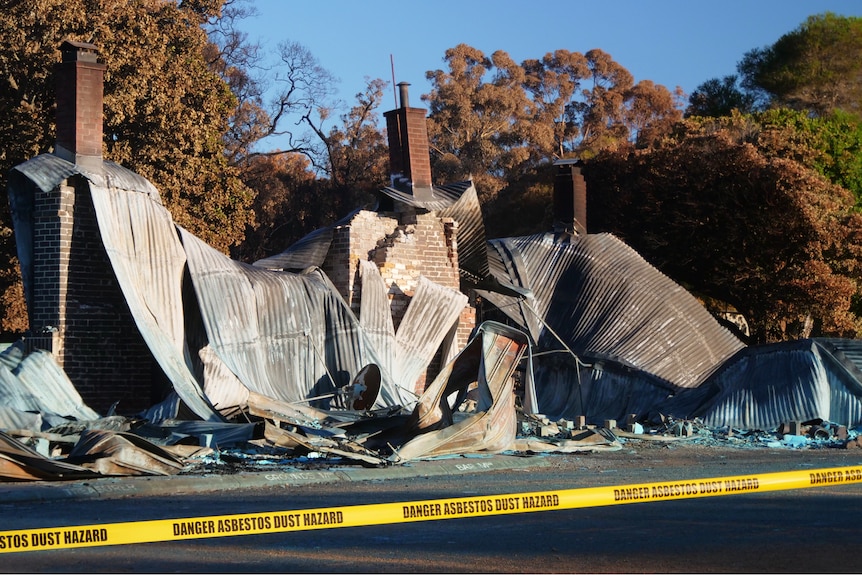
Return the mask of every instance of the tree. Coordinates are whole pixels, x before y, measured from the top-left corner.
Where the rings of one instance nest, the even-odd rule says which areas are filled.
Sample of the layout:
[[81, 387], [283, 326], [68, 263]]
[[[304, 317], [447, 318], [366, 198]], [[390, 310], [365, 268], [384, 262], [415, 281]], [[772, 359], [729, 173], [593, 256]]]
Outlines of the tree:
[[862, 121], [857, 117], [838, 110], [823, 117], [812, 117], [804, 112], [780, 108], [774, 108], [751, 116], [758, 127], [756, 131], [761, 149], [771, 157], [780, 157], [794, 160], [816, 171], [831, 182], [848, 190], [854, 194], [857, 209], [862, 210]]
[[366, 91], [356, 94], [356, 104], [347, 112], [341, 116], [341, 125], [331, 129], [327, 135], [320, 135], [327, 151], [327, 159], [325, 173], [329, 175], [332, 187], [339, 188], [358, 203], [361, 203], [388, 181], [388, 144], [378, 125], [379, 116], [376, 112], [381, 105], [384, 89], [389, 85], [383, 79], [366, 79]]
[[761, 124], [755, 117], [738, 115], [716, 122], [687, 120], [679, 125], [676, 135], [649, 149], [607, 151], [586, 164], [585, 173], [588, 182], [591, 231], [613, 231], [658, 268], [694, 292], [732, 305], [748, 319], [754, 341], [759, 343], [812, 336], [856, 337], [862, 327], [859, 305], [862, 270], [857, 263], [862, 252], [862, 216], [856, 211], [853, 195], [797, 160], [784, 158], [780, 151], [794, 146], [794, 131]]
[[[480, 51], [464, 43], [446, 51], [444, 59], [449, 65], [449, 71], [438, 70], [426, 72], [426, 76], [432, 83], [432, 93], [423, 97], [430, 109], [428, 125], [429, 137], [432, 150], [432, 166], [437, 177], [447, 181], [453, 181], [473, 176], [482, 200], [490, 200], [504, 185], [506, 166], [511, 164], [521, 144], [513, 132], [513, 125], [525, 116], [527, 103], [522, 90], [523, 72], [504, 52], [498, 51], [490, 59]], [[490, 82], [485, 81], [486, 75], [494, 71]]]
[[432, 93], [422, 97], [431, 105], [428, 123], [432, 150], [432, 167], [437, 177], [448, 181], [473, 176], [482, 203], [489, 233], [504, 233], [508, 228], [530, 233], [543, 230], [550, 219], [551, 188], [542, 179], [549, 163], [563, 157], [589, 158], [603, 149], [613, 149], [631, 144], [646, 145], [668, 132], [681, 115], [678, 90], [674, 93], [649, 81], [634, 83], [631, 74], [600, 49], [582, 54], [561, 49], [516, 65], [505, 52], [496, 51], [490, 59], [477, 49], [462, 44], [446, 52], [449, 71], [438, 70], [425, 74], [432, 82]]
[[751, 94], [744, 92], [739, 85], [739, 77], [735, 75], [728, 75], [721, 79], [713, 78], [699, 85], [689, 97], [689, 104], [685, 112], [686, 117], [696, 116], [711, 117], [729, 116], [735, 110], [742, 113], [752, 113], [755, 109], [755, 97]]
[[244, 242], [232, 249], [231, 256], [235, 259], [249, 263], [278, 253], [319, 225], [318, 218], [324, 210], [319, 210], [314, 197], [320, 197], [315, 175], [307, 158], [303, 154], [291, 153], [289, 154], [262, 155], [249, 158], [244, 171], [245, 182], [258, 191], [253, 206], [256, 216], [255, 224], [247, 227]]
[[762, 100], [776, 106], [789, 107], [798, 110], [808, 110], [818, 115], [825, 115], [837, 108], [859, 116], [862, 111], [862, 23], [862, 18], [838, 16], [829, 12], [810, 17], [795, 30], [784, 35], [774, 45], [748, 51], [738, 65], [743, 87]]
[[[204, 56], [209, 42], [202, 26], [219, 15], [222, 0], [172, 2], [161, 0], [143, 0], [131, 3], [114, 0], [8, 0], [0, 14], [0, 35], [5, 39], [0, 51], [0, 137], [5, 144], [0, 151], [0, 186], [5, 189], [8, 169], [36, 155], [52, 151], [54, 139], [54, 101], [53, 65], [59, 60], [58, 46], [66, 39], [94, 42], [100, 49], [100, 58], [106, 65], [104, 96], [105, 156], [148, 178], [155, 184], [176, 221], [223, 252], [242, 239], [246, 225], [254, 219], [250, 208], [254, 193], [241, 182], [237, 169], [228, 162], [224, 152], [224, 136], [236, 102], [227, 84], [211, 70]], [[16, 289], [10, 279], [17, 276], [9, 231], [9, 217], [3, 205], [3, 274], [4, 327], [9, 325], [9, 295]]]

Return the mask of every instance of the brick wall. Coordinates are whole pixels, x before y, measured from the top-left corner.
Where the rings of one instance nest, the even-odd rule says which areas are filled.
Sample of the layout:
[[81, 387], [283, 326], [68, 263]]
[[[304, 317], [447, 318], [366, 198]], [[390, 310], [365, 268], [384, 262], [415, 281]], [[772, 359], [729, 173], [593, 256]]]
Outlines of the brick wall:
[[[335, 230], [332, 244], [323, 268], [354, 311], [358, 313], [362, 287], [358, 279], [359, 260], [370, 260], [376, 264], [387, 287], [393, 321], [396, 331], [403, 318], [421, 276], [441, 285], [457, 290], [460, 286], [457, 252], [457, 222], [449, 218], [440, 218], [434, 213], [417, 214], [411, 211], [400, 213], [381, 213], [360, 210], [350, 223]], [[475, 310], [467, 306], [461, 315], [461, 324], [456, 335], [458, 349], [464, 346], [475, 323]], [[423, 390], [426, 381], [431, 381], [442, 367], [439, 356], [416, 386], [419, 393]]]
[[139, 333], [113, 272], [101, 239], [87, 183], [81, 178], [75, 177], [48, 193], [37, 192], [34, 217], [35, 254], [33, 304], [31, 314], [33, 337], [28, 338], [30, 346], [51, 351], [87, 404], [100, 413], [105, 413], [112, 404], [119, 401], [118, 413], [134, 414], [162, 398], [154, 396], [154, 378], [161, 377], [161, 372]]

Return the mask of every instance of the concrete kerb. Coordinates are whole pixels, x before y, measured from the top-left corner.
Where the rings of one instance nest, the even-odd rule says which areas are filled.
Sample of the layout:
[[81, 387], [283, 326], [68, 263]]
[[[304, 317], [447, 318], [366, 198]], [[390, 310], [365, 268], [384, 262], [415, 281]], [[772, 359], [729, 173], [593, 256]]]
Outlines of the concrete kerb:
[[232, 474], [198, 474], [152, 477], [110, 477], [85, 480], [50, 482], [21, 482], [0, 484], [0, 501], [5, 504], [64, 500], [107, 499], [130, 497], [149, 497], [187, 495], [210, 492], [277, 487], [287, 487], [320, 483], [368, 481], [465, 474], [504, 470], [524, 469], [550, 466], [550, 458], [542, 456], [483, 455], [479, 456], [441, 458], [382, 468], [340, 467], [323, 470], [289, 468], [275, 468], [270, 471], [249, 472]]

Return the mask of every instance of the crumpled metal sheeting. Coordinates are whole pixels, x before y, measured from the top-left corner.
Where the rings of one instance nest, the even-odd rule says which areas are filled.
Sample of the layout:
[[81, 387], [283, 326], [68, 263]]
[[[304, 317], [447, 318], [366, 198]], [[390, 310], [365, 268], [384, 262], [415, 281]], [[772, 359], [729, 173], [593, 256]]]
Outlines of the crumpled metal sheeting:
[[98, 477], [98, 473], [86, 468], [60, 460], [51, 459], [42, 455], [33, 449], [3, 432], [0, 430], [0, 481], [64, 480], [85, 479]]
[[81, 434], [80, 440], [73, 448], [66, 459], [68, 463], [96, 471], [101, 474], [110, 476], [115, 475], [123, 476], [136, 475], [173, 475], [183, 470], [185, 466], [182, 460], [154, 444], [132, 433], [100, 430], [88, 430]]
[[707, 426], [728, 426], [742, 429], [771, 430], [786, 422], [821, 419], [849, 426], [862, 425], [862, 384], [830, 350], [817, 340], [800, 340], [744, 349], [697, 390], [687, 390], [670, 399], [660, 408], [664, 414], [690, 419], [698, 418]]
[[54, 423], [46, 420], [40, 412], [36, 411], [25, 411], [4, 405], [5, 399], [0, 393], [0, 429], [13, 430], [43, 431], [51, 427]]
[[[338, 387], [349, 384], [353, 376], [367, 363], [381, 364], [375, 351], [360, 327], [358, 321], [326, 276], [317, 268], [301, 274], [264, 270], [232, 260], [183, 230], [182, 239], [188, 258], [189, 268], [210, 344], [220, 359], [249, 390], [282, 401], [300, 401], [306, 398], [333, 392]], [[383, 405], [403, 404], [411, 399], [389, 373], [384, 373], [380, 399]]]
[[17, 175], [10, 179], [10, 204], [14, 206], [13, 214], [25, 288], [29, 294], [33, 282], [32, 273], [33, 244], [31, 218], [34, 187], [49, 192], [66, 179], [79, 175], [88, 182], [102, 238], [113, 268], [137, 325], [154, 356], [186, 404], [201, 418], [212, 420], [221, 419], [204, 397], [200, 386], [194, 376], [184, 337], [181, 300], [182, 275], [185, 262], [169, 212], [163, 206], [157, 190], [144, 178], [116, 164], [104, 161], [100, 171], [85, 171], [78, 166], [52, 155], [41, 155], [17, 166], [13, 171]]
[[[683, 388], [697, 387], [728, 358], [743, 347], [742, 343], [716, 321], [692, 295], [649, 264], [631, 248], [610, 234], [593, 234], [581, 236], [539, 234], [531, 236], [490, 241], [494, 257], [507, 259], [503, 266], [493, 266], [495, 270], [506, 269], [509, 276], [500, 280], [531, 289], [534, 295], [533, 300], [508, 298], [492, 293], [482, 293], [515, 321], [532, 314], [538, 315], [576, 354], [594, 354], [619, 360]], [[538, 330], [528, 321], [533, 339], [538, 342], [539, 351], [562, 348], [546, 326]], [[515, 303], [521, 308], [514, 314], [508, 309]]]
[[335, 228], [349, 221], [356, 212], [355, 211], [333, 225], [318, 229], [303, 237], [281, 253], [253, 262], [253, 266], [271, 270], [292, 271], [298, 272], [310, 267], [322, 267], [330, 248]]
[[606, 420], [624, 421], [629, 414], [647, 416], [677, 390], [663, 381], [645, 372], [621, 365], [613, 361], [582, 357], [580, 365], [568, 354], [559, 353], [541, 357], [541, 361], [536, 361], [534, 378], [542, 384], [536, 387], [537, 402], [541, 407], [541, 412], [551, 420], [572, 419], [584, 415], [588, 424], [601, 424]]
[[361, 292], [359, 321], [369, 340], [378, 352], [380, 362], [379, 366], [385, 373], [394, 373], [396, 362], [396, 346], [395, 331], [391, 313], [385, 312], [389, 308], [388, 290], [376, 264], [367, 260], [359, 260], [359, 272], [361, 283]]
[[263, 423], [240, 423], [170, 420], [166, 420], [157, 425], [144, 424], [135, 428], [134, 433], [157, 445], [172, 445], [192, 439], [196, 444], [206, 438], [210, 446], [226, 447], [243, 444], [253, 439], [263, 436]]
[[[43, 350], [35, 350], [24, 357], [20, 341], [0, 354], [0, 402], [3, 406], [22, 412], [38, 412], [42, 414], [40, 425], [47, 427], [37, 429], [27, 428], [36, 431], [42, 431], [66, 418], [72, 418], [84, 420], [97, 419], [99, 414], [84, 404], [83, 400], [68, 377], [56, 362], [51, 354]], [[0, 413], [0, 425], [7, 429], [19, 428], [23, 418], [16, 416], [4, 423]]]
[[194, 413], [204, 420], [217, 421], [223, 420], [205, 396], [202, 387], [194, 375], [194, 368], [186, 345], [187, 337], [181, 311], [183, 307], [182, 282], [186, 258], [176, 234], [176, 228], [168, 211], [148, 195], [126, 190], [104, 188], [91, 184], [90, 189], [102, 239], [113, 269], [141, 335], [178, 394]]
[[[481, 325], [473, 339], [444, 369], [427, 388], [418, 401], [408, 424], [408, 428], [419, 434], [396, 449], [390, 459], [399, 463], [425, 457], [471, 452], [501, 452], [512, 447], [517, 431], [517, 413], [515, 409], [512, 376], [529, 344], [526, 334], [507, 326], [493, 322], [486, 322]], [[466, 398], [469, 386], [475, 382], [476, 413], [452, 414]]]
[[460, 197], [452, 205], [439, 210], [437, 214], [440, 218], [452, 217], [458, 224], [457, 238], [458, 248], [458, 263], [462, 274], [467, 273], [478, 279], [485, 278], [490, 274], [483, 216], [475, 187], [471, 180], [459, 184]]
[[[420, 275], [414, 294], [400, 323], [396, 335], [396, 363], [393, 370], [398, 380], [409, 386], [412, 393], [415, 383], [427, 368], [434, 355], [446, 338], [450, 335], [468, 301], [467, 296], [460, 292], [435, 283]], [[449, 344], [444, 350], [443, 364], [453, 356], [450, 337]], [[412, 406], [415, 395], [411, 400], [400, 405]]]
[[431, 197], [427, 199], [416, 195], [411, 191], [403, 191], [393, 187], [384, 187], [378, 191], [381, 193], [388, 196], [398, 202], [405, 205], [430, 211], [438, 211], [450, 206], [457, 201], [465, 191], [472, 186], [472, 181], [467, 180], [465, 181], [442, 185], [436, 185], [431, 188]]

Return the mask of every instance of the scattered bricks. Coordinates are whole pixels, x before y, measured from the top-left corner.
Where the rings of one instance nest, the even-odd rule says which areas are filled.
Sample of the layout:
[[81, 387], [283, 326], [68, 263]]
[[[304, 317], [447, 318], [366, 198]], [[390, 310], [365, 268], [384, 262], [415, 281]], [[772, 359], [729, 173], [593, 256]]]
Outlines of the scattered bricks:
[[586, 416], [580, 415], [576, 417], [576, 428], [579, 429], [585, 429], [586, 427]]
[[562, 419], [557, 422], [557, 426], [561, 429], [565, 431], [571, 431], [574, 427], [574, 423], [570, 420]]
[[545, 425], [540, 426], [540, 437], [552, 437], [558, 435], [560, 431], [559, 427], [553, 423]]
[[846, 441], [848, 438], [848, 431], [846, 426], [840, 424], [836, 431], [836, 436], [838, 440], [842, 441]]
[[604, 427], [607, 429], [614, 430], [612, 429], [617, 429], [617, 421], [613, 419], [608, 419], [604, 421]]
[[858, 436], [853, 439], [849, 440], [844, 444], [844, 448], [851, 449], [855, 449], [862, 448], [862, 436]]
[[796, 421], [792, 421], [787, 424], [787, 434], [792, 435], [802, 435], [801, 430], [801, 426], [800, 422]]

